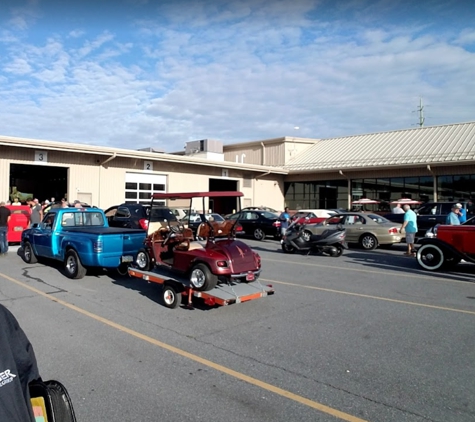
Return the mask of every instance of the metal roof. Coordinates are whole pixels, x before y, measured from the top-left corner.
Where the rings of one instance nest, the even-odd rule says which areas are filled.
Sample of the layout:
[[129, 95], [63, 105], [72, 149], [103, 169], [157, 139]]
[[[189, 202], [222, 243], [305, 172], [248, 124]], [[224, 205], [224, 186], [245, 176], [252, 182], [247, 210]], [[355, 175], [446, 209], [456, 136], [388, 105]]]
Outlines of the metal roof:
[[380, 167], [437, 164], [450, 164], [475, 161], [475, 122], [464, 123], [436, 126], [352, 136], [326, 139], [320, 140], [293, 159], [284, 167], [291, 173], [313, 172], [334, 170], [345, 170]]
[[128, 149], [124, 149], [100, 146], [62, 142], [0, 136], [0, 146], [7, 146], [27, 148], [36, 148], [45, 150], [49, 150], [87, 154], [104, 155], [107, 162], [116, 157], [120, 157], [185, 164], [193, 164], [203, 166], [252, 171], [267, 174], [287, 174], [287, 170], [280, 167], [274, 167], [232, 162], [230, 161], [215, 161], [203, 158], [192, 157], [169, 154]]

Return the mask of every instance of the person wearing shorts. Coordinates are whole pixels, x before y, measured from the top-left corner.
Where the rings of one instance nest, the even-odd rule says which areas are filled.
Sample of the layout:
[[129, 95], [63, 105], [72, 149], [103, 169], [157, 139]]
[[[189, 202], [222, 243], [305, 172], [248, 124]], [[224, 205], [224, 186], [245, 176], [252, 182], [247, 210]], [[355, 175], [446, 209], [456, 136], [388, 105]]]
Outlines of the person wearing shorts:
[[415, 256], [415, 248], [414, 250], [415, 237], [418, 230], [417, 225], [417, 217], [416, 213], [412, 210], [408, 204], [404, 204], [404, 209], [405, 213], [404, 217], [404, 221], [399, 231], [401, 234], [403, 230], [405, 230], [406, 236], [407, 252], [404, 253], [404, 255], [409, 256]]

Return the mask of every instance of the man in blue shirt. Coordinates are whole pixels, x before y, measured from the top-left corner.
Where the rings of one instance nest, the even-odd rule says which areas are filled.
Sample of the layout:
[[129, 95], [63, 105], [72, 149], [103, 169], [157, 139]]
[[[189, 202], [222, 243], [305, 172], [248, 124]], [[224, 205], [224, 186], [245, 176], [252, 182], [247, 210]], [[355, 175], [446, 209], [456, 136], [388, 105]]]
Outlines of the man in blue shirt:
[[415, 242], [415, 236], [418, 230], [417, 223], [417, 216], [413, 210], [412, 210], [408, 204], [404, 204], [404, 209], [405, 213], [404, 217], [404, 221], [400, 230], [400, 234], [405, 229], [406, 236], [407, 252], [403, 255], [410, 256], [415, 256], [414, 244]]
[[287, 229], [289, 225], [290, 216], [288, 210], [289, 210], [288, 207], [285, 207], [284, 212], [281, 213], [279, 217], [279, 220], [281, 224], [280, 229], [281, 227], [281, 235], [284, 236]]
[[466, 211], [461, 203], [457, 203], [455, 206], [459, 209], [459, 212], [458, 217], [461, 224], [465, 222], [467, 220]]
[[460, 213], [460, 209], [456, 206], [459, 204], [454, 204], [456, 205], [453, 205], [451, 212], [447, 215], [446, 222], [447, 225], [460, 225], [460, 221], [459, 217]]

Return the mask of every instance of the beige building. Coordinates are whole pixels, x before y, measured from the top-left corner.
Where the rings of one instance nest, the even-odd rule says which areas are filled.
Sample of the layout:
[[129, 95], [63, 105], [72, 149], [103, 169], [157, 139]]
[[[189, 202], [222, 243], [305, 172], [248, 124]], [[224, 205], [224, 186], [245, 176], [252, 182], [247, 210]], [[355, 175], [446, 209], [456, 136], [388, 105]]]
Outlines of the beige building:
[[[424, 201], [453, 201], [475, 197], [475, 122], [462, 123], [326, 139], [310, 139], [294, 137], [285, 137], [227, 145], [217, 141], [205, 139], [187, 143], [183, 152], [169, 154], [151, 149], [135, 150], [7, 137], [0, 137], [0, 199], [7, 198], [15, 191], [41, 199], [66, 196], [71, 200], [77, 199], [104, 208], [127, 201], [148, 203], [151, 192], [241, 190], [244, 194], [242, 206], [265, 205], [280, 210], [286, 205], [292, 209], [311, 208], [350, 208], [352, 201], [364, 197], [380, 200], [382, 210], [388, 210], [392, 200], [407, 197]], [[207, 206], [217, 212], [230, 212], [230, 205], [225, 209], [215, 209], [212, 202]], [[176, 207], [187, 205], [175, 203]]]
[[[241, 190], [244, 194], [242, 205], [249, 206], [261, 203], [280, 210], [283, 205], [283, 177], [288, 172], [284, 168], [223, 161], [224, 157], [214, 156], [214, 161], [196, 154], [188, 156], [67, 143], [7, 137], [0, 137], [0, 198], [6, 199], [14, 195], [23, 195], [22, 199], [33, 196], [41, 200], [49, 199], [53, 195], [57, 200], [66, 195], [69, 201], [78, 200], [104, 208], [127, 201], [138, 202], [148, 202], [152, 192], [177, 192], [231, 190]], [[214, 212], [231, 212], [236, 206]], [[187, 204], [173, 203], [178, 207]]]

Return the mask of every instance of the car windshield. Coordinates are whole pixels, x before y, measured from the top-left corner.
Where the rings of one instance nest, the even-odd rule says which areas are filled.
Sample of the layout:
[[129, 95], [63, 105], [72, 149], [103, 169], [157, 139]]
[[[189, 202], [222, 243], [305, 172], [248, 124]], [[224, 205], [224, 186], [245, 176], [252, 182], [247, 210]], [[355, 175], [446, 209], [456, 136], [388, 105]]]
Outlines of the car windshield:
[[368, 217], [377, 223], [386, 223], [390, 222], [390, 221], [383, 217], [379, 215], [375, 214], [368, 214]]
[[172, 221], [177, 221], [177, 219], [174, 213], [168, 208], [166, 208], [162, 206], [156, 206], [158, 207], [153, 206], [153, 207], [150, 211], [150, 220], [153, 221], [165, 221], [163, 220]]
[[261, 213], [262, 216], [268, 219], [277, 219], [278, 217], [278, 215], [270, 212], [265, 211]]

